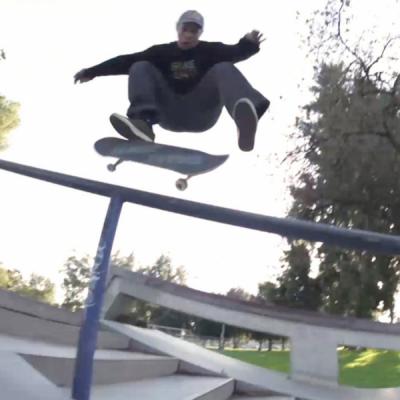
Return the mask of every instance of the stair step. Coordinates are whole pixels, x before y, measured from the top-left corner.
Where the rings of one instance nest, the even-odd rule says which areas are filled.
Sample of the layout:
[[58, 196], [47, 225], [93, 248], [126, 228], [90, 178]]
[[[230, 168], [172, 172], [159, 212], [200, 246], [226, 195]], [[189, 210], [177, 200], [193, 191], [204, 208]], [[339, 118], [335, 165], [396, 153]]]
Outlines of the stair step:
[[[134, 381], [140, 379], [152, 378], [171, 375], [176, 373], [179, 365], [179, 361], [172, 357], [155, 355], [143, 353], [117, 350], [96, 350], [95, 355], [93, 383], [99, 385], [110, 384]], [[33, 367], [53, 383], [59, 386], [71, 386], [72, 382], [76, 355], [76, 348], [71, 346], [51, 344], [39, 341], [27, 340], [0, 335], [0, 350], [6, 350], [20, 355]]]
[[293, 397], [281, 396], [274, 395], [270, 396], [246, 396], [236, 395], [228, 399], [231, 400], [294, 400], [294, 398]]
[[[232, 379], [209, 377], [203, 377], [184, 375], [175, 375], [173, 376], [147, 379], [130, 383], [126, 383], [111, 385], [93, 386], [91, 394], [91, 400], [129, 400], [133, 399], [160, 400], [227, 400], [232, 394], [234, 383]], [[68, 395], [67, 388], [62, 389]]]
[[[93, 385], [103, 385], [120, 383], [172, 375], [177, 372], [179, 364], [178, 360], [168, 357], [152, 356], [140, 354], [134, 354], [121, 358], [96, 358], [94, 362], [93, 381]], [[25, 360], [52, 382], [58, 386], [72, 386], [75, 363], [75, 358], [60, 358], [47, 356], [29, 355], [23, 355]]]
[[60, 389], [50, 382], [42, 375], [31, 366], [20, 356], [16, 354], [3, 351], [0, 351], [0, 398], [6, 400], [68, 400], [70, 397]]

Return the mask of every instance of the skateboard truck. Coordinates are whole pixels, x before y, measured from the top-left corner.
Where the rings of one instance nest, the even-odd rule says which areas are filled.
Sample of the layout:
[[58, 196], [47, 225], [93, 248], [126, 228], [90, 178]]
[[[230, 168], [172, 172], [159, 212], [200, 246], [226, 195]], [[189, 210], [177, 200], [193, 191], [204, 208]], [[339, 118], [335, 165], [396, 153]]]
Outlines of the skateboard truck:
[[115, 163], [111, 163], [107, 165], [107, 167], [108, 171], [113, 172], [115, 171], [118, 165], [125, 161], [126, 160], [120, 159], [118, 159]]

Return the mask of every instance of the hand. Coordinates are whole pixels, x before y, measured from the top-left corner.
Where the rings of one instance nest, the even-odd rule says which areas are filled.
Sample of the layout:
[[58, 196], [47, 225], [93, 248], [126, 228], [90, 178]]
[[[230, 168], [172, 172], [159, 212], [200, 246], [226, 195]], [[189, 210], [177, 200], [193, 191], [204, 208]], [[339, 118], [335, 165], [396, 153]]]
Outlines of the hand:
[[76, 84], [77, 82], [82, 83], [88, 82], [89, 81], [93, 79], [93, 78], [86, 75], [86, 69], [82, 69], [74, 75], [74, 83]]
[[245, 35], [245, 38], [254, 43], [260, 45], [264, 40], [265, 42], [265, 38], [263, 38], [263, 34], [261, 33], [257, 30], [253, 30]]

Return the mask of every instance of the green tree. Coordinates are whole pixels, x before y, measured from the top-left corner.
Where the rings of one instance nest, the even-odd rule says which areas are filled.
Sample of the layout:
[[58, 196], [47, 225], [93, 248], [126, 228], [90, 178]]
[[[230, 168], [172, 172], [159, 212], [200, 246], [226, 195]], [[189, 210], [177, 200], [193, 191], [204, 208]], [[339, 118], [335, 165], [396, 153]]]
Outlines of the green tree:
[[[249, 332], [245, 329], [234, 326], [227, 325], [225, 331], [225, 337], [233, 339], [233, 347], [238, 348], [241, 341], [247, 340], [250, 336]], [[248, 293], [243, 289], [239, 287], [237, 288], [232, 288], [227, 291], [226, 296], [230, 298], [247, 302], [253, 298], [251, 294]]]
[[222, 329], [221, 323], [204, 319], [199, 318], [195, 318], [194, 320], [195, 322], [193, 331], [195, 335], [206, 337], [210, 337], [217, 338], [220, 336], [221, 332], [221, 327]]
[[139, 268], [137, 271], [146, 275], [157, 278], [174, 283], [182, 285], [186, 284], [186, 273], [184, 267], [181, 266], [177, 267], [173, 267], [171, 260], [168, 256], [162, 255], [156, 260], [155, 265]]
[[[309, 52], [315, 56], [315, 85], [310, 89], [314, 99], [304, 107], [304, 113], [297, 121], [296, 139], [299, 146], [291, 155], [291, 162], [303, 161], [298, 176], [291, 188], [293, 202], [290, 212], [291, 216], [342, 227], [364, 229], [396, 234], [400, 233], [400, 222], [399, 203], [400, 187], [397, 177], [400, 171], [400, 78], [394, 59], [395, 44], [399, 37], [387, 36], [382, 41], [371, 27], [365, 34], [354, 42], [349, 34], [352, 28], [352, 2], [328, 0], [325, 10], [316, 13], [310, 24], [310, 41], [316, 45]], [[322, 308], [333, 313], [363, 317], [371, 317], [377, 312], [386, 310], [393, 313], [394, 297], [399, 281], [400, 272], [398, 258], [340, 249], [330, 246], [321, 245], [314, 248], [313, 252], [319, 261], [319, 271], [316, 279], [321, 293]], [[293, 268], [293, 277], [301, 273]]]
[[[72, 256], [68, 258], [61, 271], [64, 276], [62, 287], [64, 291], [64, 300], [62, 306], [70, 310], [75, 311], [83, 308], [87, 296], [87, 292], [94, 260], [88, 254], [82, 257]], [[160, 324], [181, 328], [188, 326], [190, 322], [187, 316], [172, 310], [168, 310], [139, 300], [132, 301], [131, 309], [129, 313], [118, 316], [118, 320], [122, 322], [138, 324], [143, 326], [149, 323]], [[114, 267], [125, 268], [139, 272], [146, 275], [162, 279], [179, 284], [185, 284], [186, 274], [183, 267], [174, 267], [170, 258], [163, 255], [158, 258], [153, 266], [141, 267], [136, 267], [133, 252], [127, 256], [122, 255], [118, 252], [111, 256], [110, 264]]]
[[0, 287], [17, 293], [46, 303], [53, 304], [55, 303], [55, 286], [49, 279], [36, 274], [31, 274], [29, 279], [25, 280], [20, 272], [14, 269], [7, 269], [0, 265]]
[[275, 304], [312, 310], [317, 310], [321, 303], [321, 295], [318, 280], [310, 277], [311, 261], [307, 247], [304, 242], [293, 242], [289, 250], [284, 252], [282, 271], [281, 275], [277, 278], [277, 285], [267, 281], [259, 285], [258, 297]]
[[49, 279], [36, 274], [31, 274], [29, 279], [25, 282], [23, 288], [18, 292], [27, 296], [37, 300], [45, 302], [51, 304], [55, 304], [55, 286]]
[[[19, 109], [20, 105], [18, 103], [7, 100], [5, 96], [0, 95], [0, 150], [7, 148], [7, 139], [11, 131], [19, 125]], [[6, 59], [5, 53], [3, 49], [0, 49], [0, 61]]]
[[134, 270], [135, 268], [135, 258], [132, 252], [130, 254], [126, 256], [120, 255], [119, 251], [116, 252], [116, 253], [111, 256], [111, 266], [114, 267], [125, 268], [129, 270]]
[[[400, 216], [398, 212], [400, 189], [397, 179], [400, 168], [400, 153], [397, 148], [397, 141], [400, 125], [398, 118], [387, 115], [387, 104], [393, 105], [392, 99], [384, 94], [377, 96], [378, 88], [358, 75], [347, 77], [342, 65], [322, 65], [314, 90], [317, 95], [316, 101], [308, 106], [310, 116], [298, 126], [306, 143], [305, 158], [309, 164], [308, 170], [301, 174], [297, 185], [292, 186], [291, 191], [294, 201], [289, 215], [342, 227], [364, 229], [399, 234]], [[370, 318], [377, 309], [392, 311], [398, 282], [398, 259], [357, 251], [345, 250], [323, 245], [319, 247], [320, 271], [319, 277], [324, 309], [331, 312]]]
[[20, 121], [19, 118], [19, 107], [20, 107], [18, 103], [7, 100], [6, 97], [0, 95], [0, 150], [1, 150], [7, 147], [7, 139], [9, 134], [13, 129], [17, 127]]
[[[132, 313], [137, 320], [144, 320], [148, 323], [186, 329], [190, 327], [191, 325], [192, 318], [185, 314], [159, 306], [153, 305], [137, 300], [135, 303], [135, 308]], [[143, 267], [137, 268], [137, 272], [156, 278], [181, 285], [186, 285], [186, 272], [183, 266], [176, 267], [172, 265], [172, 261], [169, 256], [161, 255], [152, 266]]]
[[79, 258], [74, 255], [68, 258], [62, 267], [60, 271], [64, 276], [62, 284], [62, 288], [64, 292], [64, 299], [61, 306], [69, 310], [74, 311], [83, 308], [88, 292], [88, 287], [90, 280], [91, 272], [93, 265], [93, 258], [88, 255]]
[[6, 289], [14, 291], [16, 291], [22, 287], [23, 285], [23, 279], [22, 275], [18, 270], [12, 269], [8, 269], [1, 264], [0, 265], [0, 287]]
[[262, 348], [265, 342], [268, 342], [268, 351], [272, 351], [273, 341], [277, 340], [281, 340], [282, 341], [286, 339], [279, 336], [262, 332], [251, 331], [250, 333], [250, 337], [254, 340], [258, 342], [258, 352], [262, 351]]

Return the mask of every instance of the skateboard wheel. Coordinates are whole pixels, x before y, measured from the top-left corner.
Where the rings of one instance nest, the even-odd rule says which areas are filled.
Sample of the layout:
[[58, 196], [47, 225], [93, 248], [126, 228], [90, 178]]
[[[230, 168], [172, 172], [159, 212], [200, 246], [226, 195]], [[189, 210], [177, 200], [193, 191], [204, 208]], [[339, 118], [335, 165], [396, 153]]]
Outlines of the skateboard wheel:
[[176, 188], [181, 191], [183, 191], [187, 188], [188, 184], [186, 179], [181, 178], [176, 181]]
[[107, 167], [108, 171], [113, 172], [116, 170], [116, 166], [113, 164], [108, 164]]

